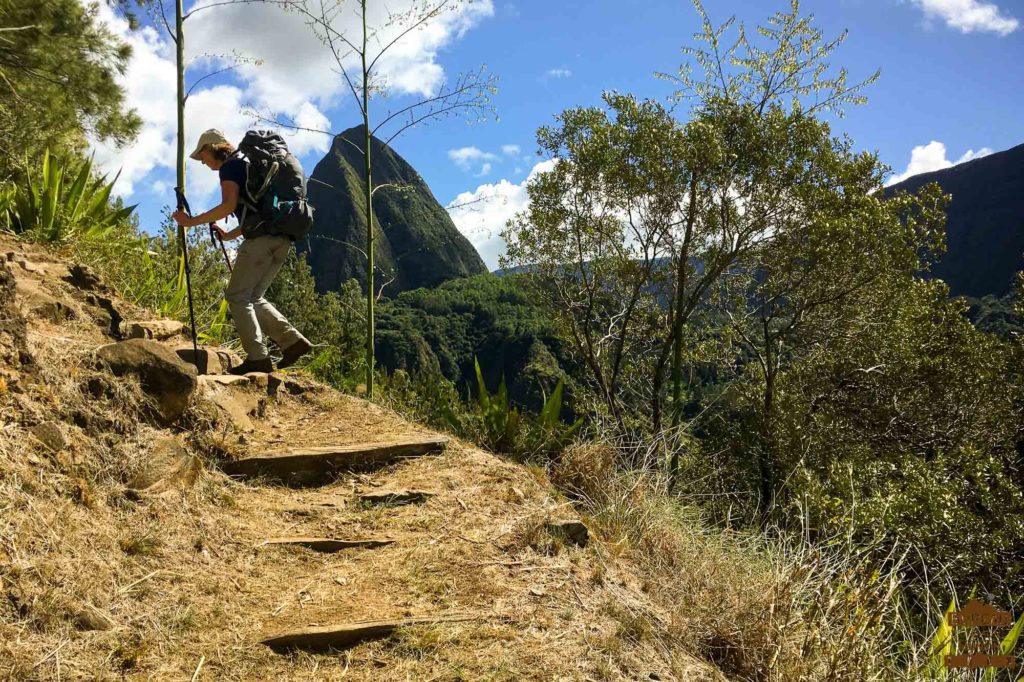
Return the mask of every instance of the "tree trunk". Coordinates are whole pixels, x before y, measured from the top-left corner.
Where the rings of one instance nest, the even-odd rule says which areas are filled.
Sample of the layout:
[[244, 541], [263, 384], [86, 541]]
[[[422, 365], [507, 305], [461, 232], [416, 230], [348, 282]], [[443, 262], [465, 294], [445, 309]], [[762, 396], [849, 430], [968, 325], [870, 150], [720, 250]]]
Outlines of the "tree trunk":
[[651, 401], [652, 419], [652, 428], [655, 435], [660, 432], [662, 425], [661, 390], [663, 386], [662, 371], [660, 362], [656, 367], [652, 380], [652, 397]]
[[[682, 409], [682, 358], [683, 326], [686, 321], [683, 311], [687, 282], [687, 273], [690, 239], [696, 219], [696, 201], [697, 183], [696, 178], [690, 178], [689, 201], [685, 238], [678, 257], [676, 280], [676, 297], [670, 338], [672, 343], [672, 358], [671, 377], [673, 394], [671, 420], [671, 425], [674, 430], [681, 423]], [[669, 490], [673, 492], [677, 483], [679, 458], [679, 448], [677, 444], [673, 446], [669, 472]], [[659, 362], [657, 382], [660, 388], [660, 376], [663, 368]]]
[[688, 212], [684, 241], [678, 257], [676, 280], [676, 298], [672, 332], [674, 339], [673, 354], [671, 375], [673, 388], [673, 400], [671, 422], [673, 428], [678, 426], [681, 421], [682, 386], [682, 348], [683, 336], [682, 331], [688, 315], [683, 315], [683, 308], [686, 295], [687, 279], [687, 274], [690, 240], [696, 219], [697, 181], [695, 177], [690, 179]]
[[362, 59], [362, 91], [364, 132], [365, 190], [365, 200], [367, 223], [367, 325], [366, 348], [366, 395], [368, 399], [373, 399], [375, 357], [374, 348], [374, 306], [375, 302], [374, 279], [374, 241], [372, 195], [371, 154], [371, 137], [368, 105], [369, 75], [367, 71], [366, 52], [367, 41], [366, 2], [362, 0], [361, 4], [362, 10], [363, 47], [361, 55]]
[[766, 346], [766, 360], [765, 389], [763, 399], [763, 412], [761, 422], [761, 445], [758, 462], [760, 483], [759, 510], [762, 520], [765, 521], [774, 499], [774, 483], [775, 449], [773, 434], [773, 419], [775, 384], [775, 370], [772, 365], [770, 342]]

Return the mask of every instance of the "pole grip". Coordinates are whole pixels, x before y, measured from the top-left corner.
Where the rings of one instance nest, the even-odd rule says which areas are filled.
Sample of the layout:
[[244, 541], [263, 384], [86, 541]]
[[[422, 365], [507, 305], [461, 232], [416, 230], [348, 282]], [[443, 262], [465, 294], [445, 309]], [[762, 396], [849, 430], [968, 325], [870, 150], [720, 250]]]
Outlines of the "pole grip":
[[191, 216], [191, 209], [182, 189], [179, 187], [175, 187], [174, 189], [176, 197], [177, 210], [184, 210], [187, 214]]

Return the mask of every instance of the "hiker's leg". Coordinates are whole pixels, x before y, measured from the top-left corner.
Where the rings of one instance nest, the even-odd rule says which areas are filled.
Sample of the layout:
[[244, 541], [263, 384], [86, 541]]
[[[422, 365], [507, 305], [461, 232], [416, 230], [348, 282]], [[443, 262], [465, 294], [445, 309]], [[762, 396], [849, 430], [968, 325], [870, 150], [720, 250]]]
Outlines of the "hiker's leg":
[[262, 297], [262, 290], [258, 295], [254, 295], [264, 278], [264, 272], [272, 263], [272, 257], [267, 244], [263, 243], [266, 238], [257, 238], [243, 241], [238, 250], [232, 273], [225, 294], [227, 302], [244, 350], [248, 360], [265, 360], [269, 355], [263, 340], [256, 314], [253, 300]]
[[263, 273], [263, 277], [255, 289], [253, 304], [257, 320], [263, 333], [277, 344], [279, 348], [284, 349], [299, 341], [306, 341], [305, 337], [263, 296], [287, 259], [292, 243], [286, 236], [267, 236], [259, 239], [273, 240], [267, 245], [271, 258], [271, 263]]

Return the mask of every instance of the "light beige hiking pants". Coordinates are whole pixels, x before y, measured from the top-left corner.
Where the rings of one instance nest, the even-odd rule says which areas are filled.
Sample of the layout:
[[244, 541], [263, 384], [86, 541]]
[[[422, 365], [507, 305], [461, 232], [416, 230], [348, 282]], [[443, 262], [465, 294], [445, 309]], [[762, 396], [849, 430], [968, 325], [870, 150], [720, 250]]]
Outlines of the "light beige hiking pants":
[[225, 295], [247, 359], [260, 360], [267, 358], [269, 354], [263, 338], [264, 334], [283, 349], [304, 338], [272, 304], [265, 299], [264, 295], [286, 259], [291, 246], [290, 238], [280, 235], [267, 235], [243, 241], [237, 252], [232, 274]]

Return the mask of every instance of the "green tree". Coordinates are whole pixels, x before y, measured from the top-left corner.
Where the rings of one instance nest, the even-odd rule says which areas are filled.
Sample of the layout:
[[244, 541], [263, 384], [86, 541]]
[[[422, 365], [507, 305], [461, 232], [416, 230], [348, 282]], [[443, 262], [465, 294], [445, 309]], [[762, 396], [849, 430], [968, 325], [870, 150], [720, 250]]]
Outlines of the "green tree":
[[127, 66], [131, 48], [99, 24], [96, 6], [85, 6], [76, 0], [0, 0], [0, 179], [6, 179], [18, 171], [23, 160], [41, 158], [44, 150], [81, 152], [85, 150], [87, 136], [121, 143], [132, 140], [142, 123], [134, 111], [125, 110], [124, 94], [116, 80]]
[[652, 355], [666, 317], [658, 296], [666, 280], [671, 253], [664, 237], [678, 219], [676, 214], [687, 177], [681, 136], [675, 123], [661, 104], [606, 92], [604, 108], [593, 107], [568, 109], [557, 117], [559, 125], [541, 128], [536, 136], [541, 150], [556, 161], [552, 169], [535, 177], [528, 185], [529, 207], [509, 221], [502, 235], [509, 248], [501, 263], [504, 268], [527, 266], [530, 275], [537, 280], [575, 353], [587, 367], [589, 382], [607, 413], [620, 422], [648, 400]]
[[943, 247], [946, 198], [935, 185], [923, 189], [918, 196], [903, 195], [885, 201], [881, 192], [884, 169], [873, 154], [853, 154], [850, 143], [832, 138], [826, 125], [808, 120], [804, 147], [813, 152], [808, 161], [818, 178], [793, 185], [781, 230], [758, 250], [755, 264], [722, 284], [734, 294], [721, 299], [740, 303], [725, 312], [733, 328], [733, 336], [756, 372], [760, 396], [756, 432], [760, 437], [751, 450], [756, 453], [760, 513], [765, 514], [776, 500], [778, 477], [785, 469], [779, 461], [778, 429], [780, 373], [809, 353], [828, 353], [848, 330], [847, 317], [868, 315], [870, 311], [855, 304], [864, 290], [897, 282], [908, 287], [913, 278]]
[[789, 13], [778, 13], [757, 30], [769, 44], [765, 49], [747, 40], [743, 28], [730, 48], [721, 43], [733, 21], [715, 29], [699, 1], [695, 3], [705, 29], [697, 37], [708, 47], [686, 50], [704, 71], [698, 80], [686, 64], [674, 80], [682, 87], [677, 96], [691, 99], [690, 121], [678, 124], [662, 105], [616, 94], [605, 94], [605, 108], [570, 109], [558, 117], [560, 125], [538, 131], [539, 147], [557, 161], [553, 169], [530, 182], [530, 209], [511, 220], [503, 234], [509, 246], [505, 267], [532, 264], [545, 280], [579, 354], [586, 360], [593, 382], [612, 415], [620, 416], [624, 399], [636, 406], [638, 396], [650, 405], [652, 431], [661, 433], [666, 380], [671, 365], [672, 425], [679, 426], [684, 403], [683, 370], [688, 325], [706, 302], [714, 284], [738, 268], [749, 267], [758, 248], [786, 230], [800, 209], [794, 207], [794, 187], [828, 183], [815, 155], [830, 151], [831, 143], [815, 116], [822, 112], [842, 112], [842, 105], [863, 101], [858, 92], [875, 78], [850, 86], [844, 70], [830, 77], [827, 59], [846, 36], [827, 43], [794, 3]]

